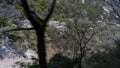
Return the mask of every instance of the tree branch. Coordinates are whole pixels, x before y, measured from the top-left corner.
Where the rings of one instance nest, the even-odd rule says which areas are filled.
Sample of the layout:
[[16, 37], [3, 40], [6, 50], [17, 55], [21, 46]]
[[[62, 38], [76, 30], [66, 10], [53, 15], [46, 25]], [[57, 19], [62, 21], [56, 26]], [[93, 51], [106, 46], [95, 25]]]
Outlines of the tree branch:
[[[36, 12], [31, 11], [28, 4], [26, 0], [21, 0], [22, 4], [22, 8], [23, 7], [28, 18], [31, 22], [32, 25], [34, 26], [38, 25], [42, 25], [43, 23], [43, 19], [39, 18], [35, 13]], [[38, 23], [33, 23], [33, 22], [37, 22]]]
[[55, 6], [56, 0], [54, 0], [51, 6], [50, 12], [48, 14], [45, 19], [42, 19], [38, 17], [35, 13], [31, 11], [27, 2], [27, 0], [21, 0], [23, 6], [21, 7], [23, 7], [25, 12], [27, 16], [30, 21], [30, 22], [34, 28], [36, 32], [37, 38], [37, 47], [38, 51], [39, 63], [39, 67], [42, 68], [47, 68], [46, 53], [45, 39], [45, 35], [44, 37], [45, 34], [45, 31], [46, 25], [52, 14]]
[[33, 30], [35, 28], [18, 28], [14, 29], [11, 29], [3, 31], [1, 32], [5, 33], [7, 32], [16, 31], [27, 30]]
[[49, 12], [44, 21], [46, 21], [46, 22], [45, 25], [53, 13], [55, 7], [56, 1], [57, 0], [54, 0], [51, 6], [51, 8]]
[[95, 33], [94, 31], [90, 37], [89, 37], [85, 43], [83, 48], [81, 49], [85, 49], [90, 40], [94, 37]]

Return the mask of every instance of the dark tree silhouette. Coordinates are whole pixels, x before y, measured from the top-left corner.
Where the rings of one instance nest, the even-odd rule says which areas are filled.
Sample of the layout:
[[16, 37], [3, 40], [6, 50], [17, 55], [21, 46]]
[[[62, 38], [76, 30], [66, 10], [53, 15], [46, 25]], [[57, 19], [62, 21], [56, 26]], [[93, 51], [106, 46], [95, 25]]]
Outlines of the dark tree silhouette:
[[33, 27], [36, 32], [37, 38], [37, 44], [38, 52], [39, 60], [39, 64], [40, 68], [47, 68], [46, 56], [46, 52], [45, 41], [44, 34], [46, 29], [46, 25], [48, 21], [51, 17], [52, 13], [53, 13], [56, 1], [57, 0], [54, 0], [51, 6], [51, 8], [48, 14], [45, 19], [42, 19], [35, 14], [35, 12], [33, 15], [33, 11], [31, 11], [28, 4], [26, 0], [21, 0], [22, 4], [22, 8], [23, 7], [27, 17], [28, 17], [29, 20]]

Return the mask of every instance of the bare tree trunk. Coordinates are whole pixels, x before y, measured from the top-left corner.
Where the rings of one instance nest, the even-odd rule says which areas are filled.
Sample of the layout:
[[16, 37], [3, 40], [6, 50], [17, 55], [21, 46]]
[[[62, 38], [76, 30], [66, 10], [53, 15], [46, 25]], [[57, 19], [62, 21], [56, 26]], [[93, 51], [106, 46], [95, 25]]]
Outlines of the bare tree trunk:
[[[45, 29], [44, 31], [45, 28], [40, 29], [42, 28], [37, 28], [39, 29], [36, 29], [37, 40], [37, 44], [38, 54], [39, 60], [40, 68], [47, 68], [46, 55], [46, 50], [45, 43], [45, 39], [44, 35]], [[41, 29], [42, 31], [39, 30]]]
[[79, 60], [78, 64], [79, 62], [78, 67], [79, 68], [83, 68], [82, 65], [83, 58], [85, 55], [85, 51], [82, 51], [80, 56]]
[[44, 36], [46, 25], [49, 19], [50, 19], [53, 12], [55, 6], [56, 0], [54, 0], [51, 6], [51, 8], [48, 14], [45, 19], [42, 19], [38, 17], [35, 13], [32, 12], [34, 11], [31, 11], [27, 2], [27, 0], [21, 0], [22, 4], [22, 8], [23, 7], [28, 18], [30, 22], [34, 28], [35, 32], [36, 30], [37, 40], [37, 47], [38, 51], [39, 63], [40, 68], [47, 68], [46, 53], [45, 40], [45, 36]]
[[82, 68], [82, 59], [80, 59], [79, 62], [78, 68]]

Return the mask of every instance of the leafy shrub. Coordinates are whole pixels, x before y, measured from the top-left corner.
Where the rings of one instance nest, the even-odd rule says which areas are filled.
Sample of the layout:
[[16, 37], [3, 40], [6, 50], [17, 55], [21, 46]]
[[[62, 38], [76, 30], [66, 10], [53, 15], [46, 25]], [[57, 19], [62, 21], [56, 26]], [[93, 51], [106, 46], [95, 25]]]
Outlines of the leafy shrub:
[[50, 60], [49, 63], [49, 67], [52, 68], [73, 68], [73, 65], [71, 60], [67, 57], [62, 55], [63, 54], [57, 53], [59, 54], [55, 54]]

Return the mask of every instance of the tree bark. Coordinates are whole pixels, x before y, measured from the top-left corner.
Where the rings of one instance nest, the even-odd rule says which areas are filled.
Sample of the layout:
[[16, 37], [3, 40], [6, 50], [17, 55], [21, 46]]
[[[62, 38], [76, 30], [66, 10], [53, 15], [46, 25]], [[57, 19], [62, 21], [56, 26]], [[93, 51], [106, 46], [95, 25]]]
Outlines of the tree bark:
[[44, 32], [45, 34], [45, 31], [46, 25], [49, 19], [50, 19], [53, 12], [55, 6], [56, 0], [54, 0], [51, 6], [51, 8], [48, 14], [45, 19], [43, 19], [39, 18], [36, 14], [31, 11], [27, 2], [27, 0], [21, 0], [22, 4], [22, 8], [23, 7], [28, 18], [33, 27], [36, 32], [37, 38], [37, 47], [38, 51], [39, 63], [40, 68], [47, 68], [46, 53], [45, 38], [44, 34], [45, 36]]
[[82, 59], [79, 60], [78, 68], [82, 68]]
[[[44, 35], [45, 31], [45, 28], [41, 28], [37, 27], [39, 28], [35, 29], [36, 30], [37, 40], [37, 44], [38, 54], [39, 60], [40, 68], [47, 68], [46, 56], [46, 52], [45, 41], [45, 35], [44, 37], [45, 33]], [[40, 32], [40, 30], [41, 30], [41, 31]]]

